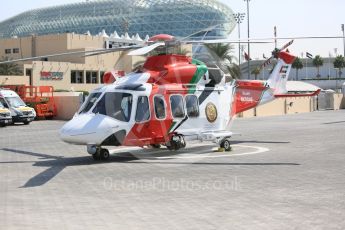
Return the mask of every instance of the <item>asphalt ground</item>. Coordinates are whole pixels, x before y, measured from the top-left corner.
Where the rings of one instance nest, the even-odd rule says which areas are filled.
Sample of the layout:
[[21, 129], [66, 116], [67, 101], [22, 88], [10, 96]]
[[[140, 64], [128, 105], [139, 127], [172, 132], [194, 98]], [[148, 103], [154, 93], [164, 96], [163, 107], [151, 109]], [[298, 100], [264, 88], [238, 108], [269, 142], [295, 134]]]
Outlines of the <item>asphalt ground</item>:
[[112, 149], [112, 156], [108, 162], [95, 162], [86, 152], [86, 147], [69, 145], [60, 141], [58, 137], [58, 129], [65, 123], [61, 121], [36, 121], [28, 126], [16, 125], [0, 129], [0, 229], [172, 229], [345, 229], [345, 111], [325, 111], [305, 114], [234, 120], [233, 131], [238, 134], [233, 137], [233, 152], [216, 152], [217, 146], [211, 143], [189, 143], [187, 149], [177, 152], [171, 152], [165, 149], [158, 150], [130, 148], [122, 148]]

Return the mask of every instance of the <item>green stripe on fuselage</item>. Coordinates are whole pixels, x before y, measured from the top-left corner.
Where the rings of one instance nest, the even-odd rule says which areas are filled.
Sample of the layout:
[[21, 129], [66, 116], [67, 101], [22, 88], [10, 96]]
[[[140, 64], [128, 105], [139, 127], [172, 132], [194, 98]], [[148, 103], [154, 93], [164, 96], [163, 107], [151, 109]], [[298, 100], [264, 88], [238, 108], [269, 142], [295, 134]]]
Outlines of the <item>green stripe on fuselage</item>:
[[177, 122], [175, 121], [174, 120], [168, 131], [168, 134], [172, 131]]
[[[195, 73], [192, 78], [192, 80], [188, 83], [194, 85], [198, 83], [203, 76], [205, 75], [208, 70], [206, 65], [202, 62], [198, 60], [194, 59], [192, 60], [192, 64], [196, 65], [197, 68]], [[188, 89], [188, 93], [194, 93], [196, 88], [195, 87], [191, 87]]]

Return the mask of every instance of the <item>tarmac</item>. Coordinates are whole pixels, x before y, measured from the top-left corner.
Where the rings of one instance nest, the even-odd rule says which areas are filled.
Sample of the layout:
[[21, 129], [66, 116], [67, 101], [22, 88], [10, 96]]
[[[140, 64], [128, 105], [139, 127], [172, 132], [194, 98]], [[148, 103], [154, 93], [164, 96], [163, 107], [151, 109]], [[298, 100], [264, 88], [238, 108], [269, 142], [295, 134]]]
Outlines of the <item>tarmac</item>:
[[114, 148], [109, 162], [96, 162], [86, 152], [86, 147], [69, 145], [59, 140], [58, 129], [65, 123], [61, 121], [35, 121], [28, 126], [16, 125], [0, 129], [0, 229], [188, 229], [345, 229], [345, 110], [341, 111], [327, 111], [281, 116], [244, 119], [235, 119], [232, 131], [239, 134], [233, 137], [233, 152], [216, 152], [217, 146], [211, 143], [189, 143], [186, 150], [174, 152], [163, 149]]

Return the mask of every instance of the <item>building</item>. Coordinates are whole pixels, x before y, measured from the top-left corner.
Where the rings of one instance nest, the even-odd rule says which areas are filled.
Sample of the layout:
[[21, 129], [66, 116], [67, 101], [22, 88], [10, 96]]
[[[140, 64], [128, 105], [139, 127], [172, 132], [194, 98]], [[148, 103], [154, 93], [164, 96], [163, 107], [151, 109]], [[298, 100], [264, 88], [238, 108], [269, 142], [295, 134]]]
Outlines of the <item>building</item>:
[[235, 26], [235, 21], [233, 16], [233, 12], [230, 8], [216, 0], [106, 0], [100, 1], [92, 0], [78, 3], [31, 10], [8, 19], [0, 23], [0, 37], [6, 38], [15, 37], [29, 36], [33, 34], [40, 35], [66, 33], [75, 33], [82, 34], [88, 31], [93, 35], [97, 35], [100, 31], [104, 30], [108, 35], [116, 31], [122, 34], [134, 34], [138, 33], [141, 37], [150, 36], [163, 33], [183, 37], [193, 35], [193, 37], [203, 37], [205, 28], [215, 27], [207, 33], [207, 38], [224, 38], [232, 31]]
[[[164, 33], [179, 37], [190, 36], [194, 39], [226, 38], [234, 28], [235, 24], [232, 10], [216, 0], [106, 0], [97, 1], [95, 0], [53, 7], [31, 10], [13, 17], [0, 23], [0, 57], [6, 57], [12, 59], [16, 59], [79, 51], [86, 51], [130, 44], [139, 44], [153, 35]], [[121, 52], [113, 52], [96, 56], [75, 55], [44, 58], [40, 60], [18, 63], [23, 71], [23, 76], [0, 76], [0, 85], [21, 84], [38, 86], [43, 85], [52, 85], [55, 89], [66, 90], [90, 90], [96, 88], [101, 83], [104, 72], [112, 70], [118, 70], [130, 72], [135, 64], [145, 59], [141, 57], [130, 57]], [[192, 48], [188, 46], [187, 50]]]
[[[89, 91], [95, 88], [102, 83], [102, 77], [105, 71], [118, 70], [130, 72], [135, 64], [145, 59], [143, 57], [133, 56], [128, 56], [121, 52], [112, 52], [95, 56], [88, 56], [81, 54], [44, 58], [37, 61], [19, 62], [19, 66], [23, 71], [23, 76], [0, 76], [0, 85], [33, 85], [35, 86], [48, 85], [54, 86], [55, 89], [76, 91], [81, 90]], [[132, 40], [111, 38], [107, 36], [96, 36], [68, 33], [66, 34], [46, 35], [4, 39], [0, 39], [0, 57], [5, 56], [12, 59], [17, 59], [27, 57], [42, 56], [52, 54], [59, 54], [69, 52], [94, 50], [101, 49], [110, 44], [122, 44], [143, 42], [140, 40]]]

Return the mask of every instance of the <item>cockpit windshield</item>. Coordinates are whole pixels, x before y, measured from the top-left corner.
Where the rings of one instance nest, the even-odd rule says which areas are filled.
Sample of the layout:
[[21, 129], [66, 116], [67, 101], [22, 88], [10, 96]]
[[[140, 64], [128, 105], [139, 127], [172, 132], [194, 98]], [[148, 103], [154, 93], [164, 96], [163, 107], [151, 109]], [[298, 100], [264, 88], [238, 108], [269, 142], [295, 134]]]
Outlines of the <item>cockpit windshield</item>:
[[80, 111], [79, 114], [86, 113], [93, 107], [95, 103], [101, 95], [101, 93], [94, 93], [90, 94], [86, 102]]
[[132, 109], [133, 95], [128, 93], [114, 92], [110, 92], [105, 94], [102, 98], [97, 104], [93, 111], [95, 113], [97, 113], [112, 117], [120, 121], [126, 122], [130, 121]]
[[3, 104], [2, 104], [0, 100], [0, 108], [5, 108]]
[[18, 97], [6, 97], [6, 99], [10, 107], [12, 107], [17, 108], [22, 106], [26, 106], [26, 104]]

